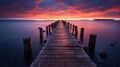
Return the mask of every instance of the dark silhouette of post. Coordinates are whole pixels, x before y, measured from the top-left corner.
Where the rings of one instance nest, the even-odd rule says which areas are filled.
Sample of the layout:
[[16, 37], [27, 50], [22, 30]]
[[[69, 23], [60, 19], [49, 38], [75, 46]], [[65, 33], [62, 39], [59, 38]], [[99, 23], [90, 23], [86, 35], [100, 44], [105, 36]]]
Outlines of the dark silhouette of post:
[[54, 29], [56, 27], [59, 21], [56, 21], [54, 24]]
[[48, 26], [46, 26], [46, 36], [47, 38], [49, 34], [48, 30]]
[[54, 23], [51, 23], [51, 26], [53, 32], [54, 27]]
[[75, 37], [77, 40], [78, 32], [78, 28], [79, 27], [75, 26]]
[[66, 22], [66, 26], [68, 29], [68, 22], [64, 21]]
[[72, 34], [71, 30], [72, 32], [72, 24], [70, 24], [70, 31]]
[[44, 43], [43, 34], [43, 30], [40, 26], [39, 28], [40, 36], [40, 44], [43, 45]]
[[89, 42], [88, 47], [89, 55], [91, 58], [92, 60], [94, 58], [95, 48], [95, 46], [97, 35], [93, 34], [90, 34]]
[[83, 42], [84, 40], [84, 28], [81, 28], [80, 37], [80, 42]]
[[72, 28], [72, 24], [70, 24], [70, 31]]
[[24, 50], [24, 59], [26, 67], [29, 67], [32, 61], [32, 41], [31, 37], [27, 37], [29, 38], [23, 38]]
[[68, 29], [70, 32], [70, 23], [68, 21]]
[[74, 36], [74, 31], [75, 25], [73, 25], [72, 33]]
[[49, 35], [51, 35], [51, 27], [52, 26], [48, 25], [49, 31]]
[[64, 20], [63, 22], [66, 27], [67, 27], [67, 24]]

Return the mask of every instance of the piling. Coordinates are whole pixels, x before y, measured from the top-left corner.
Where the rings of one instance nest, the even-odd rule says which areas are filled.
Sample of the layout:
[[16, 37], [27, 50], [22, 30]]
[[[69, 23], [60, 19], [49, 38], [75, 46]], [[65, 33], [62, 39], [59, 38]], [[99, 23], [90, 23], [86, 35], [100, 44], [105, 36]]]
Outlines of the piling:
[[51, 27], [52, 26], [48, 25], [49, 33], [50, 36], [51, 34]]
[[88, 46], [89, 55], [91, 58], [92, 60], [94, 58], [95, 48], [95, 46], [97, 35], [93, 34], [90, 34], [90, 36]]
[[27, 37], [29, 38], [23, 38], [24, 48], [24, 59], [26, 67], [29, 67], [32, 61], [32, 41], [31, 37]]
[[73, 36], [74, 34], [74, 29], [75, 25], [73, 25], [72, 32]]
[[75, 26], [75, 37], [77, 40], [78, 32], [78, 28], [79, 27]]
[[40, 36], [40, 44], [43, 45], [44, 43], [43, 34], [43, 30], [40, 26], [39, 28]]
[[54, 28], [54, 25], [53, 27], [54, 23], [51, 23], [52, 32]]
[[72, 24], [70, 24], [70, 31], [72, 28]]
[[70, 24], [70, 31], [69, 29], [70, 33], [72, 29], [72, 24]]
[[57, 26], [58, 22], [57, 20], [55, 23], [54, 21], [54, 28]]
[[46, 26], [46, 36], [47, 38], [49, 34], [48, 31], [48, 26]]
[[70, 23], [68, 21], [68, 30], [70, 30]]
[[68, 22], [66, 22], [67, 24], [67, 28], [69, 24], [68, 23]]
[[81, 28], [80, 35], [80, 42], [83, 42], [84, 38], [84, 28]]

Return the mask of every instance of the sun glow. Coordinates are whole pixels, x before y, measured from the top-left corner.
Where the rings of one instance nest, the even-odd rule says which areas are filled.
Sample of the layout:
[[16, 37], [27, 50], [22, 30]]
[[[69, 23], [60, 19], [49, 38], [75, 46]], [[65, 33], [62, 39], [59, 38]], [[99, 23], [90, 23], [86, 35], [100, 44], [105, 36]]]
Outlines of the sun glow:
[[0, 18], [0, 20], [88, 20], [101, 19], [109, 19], [120, 20], [120, 18], [66, 18], [58, 17], [60, 18], [56, 17], [58, 18], [43, 18], [45, 19], [37, 18]]

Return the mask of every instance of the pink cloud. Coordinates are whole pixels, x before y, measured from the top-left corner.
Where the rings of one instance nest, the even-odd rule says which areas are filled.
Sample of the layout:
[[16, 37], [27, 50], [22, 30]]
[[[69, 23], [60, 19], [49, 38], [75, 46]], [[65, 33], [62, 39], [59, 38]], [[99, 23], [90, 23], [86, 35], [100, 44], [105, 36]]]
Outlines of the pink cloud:
[[35, 0], [35, 4], [38, 4], [44, 1], [45, 0]]
[[117, 2], [117, 0], [109, 0], [112, 2]]

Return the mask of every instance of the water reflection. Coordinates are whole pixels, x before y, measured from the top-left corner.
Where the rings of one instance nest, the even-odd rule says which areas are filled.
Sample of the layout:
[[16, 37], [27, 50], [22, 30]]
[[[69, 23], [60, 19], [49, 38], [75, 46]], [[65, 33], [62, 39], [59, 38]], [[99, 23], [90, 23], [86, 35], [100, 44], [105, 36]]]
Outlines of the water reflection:
[[[97, 40], [95, 52], [95, 61], [99, 67], [109, 67], [107, 66], [112, 67], [116, 66], [114, 67], [118, 67], [120, 66], [119, 61], [120, 63], [120, 57], [119, 59], [120, 53], [119, 54], [120, 48], [119, 50], [120, 46], [120, 36], [119, 38], [120, 30], [120, 24], [119, 22], [111, 21], [69, 21], [72, 22], [79, 27], [79, 31], [78, 31], [79, 33], [78, 40], [80, 40], [80, 28], [85, 28], [85, 33], [84, 37], [85, 35], [84, 40], [84, 44], [88, 44], [89, 34], [96, 34], [98, 35]], [[104, 52], [104, 51], [107, 52], [108, 56], [108, 58], [106, 59], [102, 59], [99, 55], [99, 53]], [[111, 43], [114, 44], [114, 47], [111, 47], [110, 45]]]
[[[47, 25], [55, 21], [0, 21], [0, 37], [3, 39], [0, 39], [0, 61], [1, 59], [0, 63], [1, 67], [24, 67], [24, 58], [23, 40], [22, 42], [23, 37], [28, 36], [32, 37], [33, 43], [32, 41], [33, 54], [33, 58], [35, 58], [41, 48], [39, 44], [39, 32], [38, 27], [42, 27], [44, 31], [46, 26]], [[88, 44], [89, 34], [91, 33], [96, 34], [98, 35], [97, 39], [96, 48], [96, 62], [99, 66], [106, 67], [114, 67], [112, 66], [120, 67], [120, 63], [119, 65], [120, 59], [120, 52], [119, 54], [120, 48], [120, 36], [119, 38], [120, 30], [120, 23], [115, 22], [99, 21], [71, 21], [69, 22], [73, 23], [79, 27], [78, 30], [79, 34], [78, 35], [78, 41], [80, 38], [80, 28], [85, 28], [84, 40], [84, 44]], [[109, 56], [108, 59], [104, 59], [104, 60], [99, 57], [99, 53], [105, 51], [107, 52]], [[116, 45], [113, 47], [110, 46], [111, 42], [112, 43]], [[45, 38], [45, 31], [44, 33], [44, 40]]]
[[45, 26], [49, 24], [50, 23], [55, 22], [53, 21], [0, 21], [0, 37], [3, 39], [0, 39], [0, 61], [1, 59], [0, 63], [1, 67], [24, 67], [24, 55], [23, 40], [21, 40], [25, 37], [31, 37], [32, 39], [33, 58], [35, 58], [39, 51], [42, 47], [40, 47], [39, 42], [39, 32], [38, 27], [42, 27], [45, 31]]

